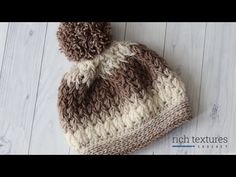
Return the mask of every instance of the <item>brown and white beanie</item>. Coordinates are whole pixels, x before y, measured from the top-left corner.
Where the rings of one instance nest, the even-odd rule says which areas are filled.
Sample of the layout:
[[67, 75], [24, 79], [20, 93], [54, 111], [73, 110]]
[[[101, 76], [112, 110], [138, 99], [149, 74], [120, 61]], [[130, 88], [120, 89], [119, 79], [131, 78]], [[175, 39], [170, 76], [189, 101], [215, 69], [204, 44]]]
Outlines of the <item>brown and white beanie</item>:
[[110, 23], [102, 22], [69, 22], [60, 24], [57, 34], [61, 51], [67, 56], [69, 60], [74, 62], [74, 66], [64, 76], [59, 87], [58, 104], [60, 116], [60, 122], [69, 144], [81, 154], [127, 154], [143, 147], [181, 125], [192, 117], [184, 85], [180, 78], [172, 71], [163, 58], [142, 44], [112, 40]]

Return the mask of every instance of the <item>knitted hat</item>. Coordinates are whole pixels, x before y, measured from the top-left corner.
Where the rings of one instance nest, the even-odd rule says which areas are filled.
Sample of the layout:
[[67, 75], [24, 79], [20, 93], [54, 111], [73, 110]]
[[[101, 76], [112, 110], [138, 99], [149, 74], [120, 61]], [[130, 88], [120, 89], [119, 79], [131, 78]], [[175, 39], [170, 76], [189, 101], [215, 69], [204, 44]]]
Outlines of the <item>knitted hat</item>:
[[60, 123], [64, 131], [69, 144], [81, 154], [126, 154], [139, 149], [145, 146], [179, 126], [191, 118], [191, 112], [183, 83], [176, 73], [172, 71], [163, 58], [142, 44], [120, 41], [112, 41], [110, 23], [100, 22], [69, 22], [60, 24], [57, 34], [61, 50], [74, 64], [71, 70], [64, 75], [59, 88], [58, 105], [60, 116]]

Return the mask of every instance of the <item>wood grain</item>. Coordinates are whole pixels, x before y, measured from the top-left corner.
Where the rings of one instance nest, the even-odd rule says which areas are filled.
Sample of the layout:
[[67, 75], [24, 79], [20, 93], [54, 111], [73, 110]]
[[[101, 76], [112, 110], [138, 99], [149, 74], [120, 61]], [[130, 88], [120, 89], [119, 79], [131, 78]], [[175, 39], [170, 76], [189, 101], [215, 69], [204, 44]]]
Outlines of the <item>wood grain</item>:
[[1, 70], [3, 59], [6, 40], [8, 28], [8, 23], [0, 23], [0, 72], [1, 74]]
[[3, 59], [2, 74], [0, 81], [0, 93], [1, 97], [0, 102], [0, 154], [27, 154], [28, 150], [33, 117], [37, 92], [38, 83], [45, 37], [46, 29], [46, 23], [11, 23], [8, 30], [7, 41], [5, 49], [6, 51]]
[[125, 37], [126, 23], [124, 22], [113, 22], [111, 23], [112, 27], [112, 31], [113, 39], [116, 40], [121, 40], [121, 41], [125, 39]]
[[172, 148], [172, 141], [173, 137], [181, 137], [185, 135], [191, 136], [195, 134], [196, 132], [198, 117], [198, 111], [201, 82], [202, 60], [203, 60], [204, 48], [205, 35], [206, 25], [205, 23], [169, 23], [167, 27], [167, 35], [165, 47], [165, 57], [170, 66], [181, 76], [186, 86], [187, 94], [188, 95], [194, 119], [190, 122], [182, 126], [176, 130], [166, 136], [165, 142], [162, 151], [157, 151], [157, 153], [183, 154], [187, 154], [192, 152], [196, 149], [190, 148]]
[[195, 153], [207, 153], [212, 154], [231, 153], [236, 154], [236, 135], [235, 131], [236, 127], [236, 121], [235, 117], [236, 113], [236, 85], [235, 81], [236, 75], [236, 59], [235, 61], [236, 52], [235, 48], [236, 44], [236, 23], [209, 23], [207, 26], [206, 40], [206, 44], [203, 67], [200, 102], [199, 115], [200, 115], [196, 134], [199, 136], [226, 137], [228, 138], [228, 148], [218, 148], [200, 149]]
[[36, 105], [36, 109], [34, 119], [30, 149], [30, 154], [69, 154], [69, 147], [66, 141], [62, 130], [59, 124], [59, 117], [57, 107], [57, 91], [62, 77], [69, 68], [70, 64], [71, 64], [63, 54], [59, 52], [58, 42], [56, 36], [56, 32], [58, 27], [58, 23], [48, 23], [45, 47], [44, 51], [42, 67], [37, 100]]
[[159, 55], [163, 56], [164, 48], [165, 37], [166, 23], [127, 23], [126, 36], [126, 40], [136, 42], [142, 43], [149, 47], [150, 48], [156, 51]]

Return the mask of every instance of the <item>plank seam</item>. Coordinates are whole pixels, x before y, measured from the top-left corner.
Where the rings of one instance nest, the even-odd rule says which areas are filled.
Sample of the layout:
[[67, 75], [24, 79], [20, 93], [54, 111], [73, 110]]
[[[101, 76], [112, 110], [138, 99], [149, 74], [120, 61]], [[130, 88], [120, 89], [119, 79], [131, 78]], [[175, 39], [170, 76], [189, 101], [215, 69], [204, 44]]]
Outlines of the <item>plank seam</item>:
[[35, 118], [36, 110], [36, 109], [38, 98], [39, 87], [41, 79], [42, 70], [42, 66], [45, 52], [46, 39], [48, 26], [48, 23], [46, 23], [45, 35], [44, 38], [43, 49], [41, 59], [40, 65], [40, 69], [39, 73], [37, 86], [36, 97], [34, 106], [33, 117], [31, 125], [30, 137], [28, 147], [28, 155], [30, 152], [31, 142], [32, 138], [33, 128]]
[[6, 52], [6, 47], [8, 39], [8, 35], [9, 29], [10, 24], [8, 22], [7, 29], [5, 42], [4, 47], [3, 51], [4, 49], [3, 53], [1, 66], [0, 71], [0, 78], [1, 80], [2, 71], [5, 58]]
[[128, 25], [126, 21], [125, 23], [124, 36], [124, 42], [126, 40], [127, 34], [127, 25]]
[[[198, 101], [197, 116], [199, 115], [200, 102], [201, 96], [202, 82], [203, 72], [203, 68], [205, 56], [206, 42], [206, 36], [208, 23], [206, 23], [205, 26], [204, 41], [203, 47], [202, 62], [201, 70], [200, 83], [199, 92]], [[198, 125], [198, 120], [197, 123]]]
[[167, 34], [168, 22], [166, 22], [165, 29], [164, 41], [163, 48], [163, 54], [162, 55], [164, 59], [165, 56], [165, 50], [166, 42]]

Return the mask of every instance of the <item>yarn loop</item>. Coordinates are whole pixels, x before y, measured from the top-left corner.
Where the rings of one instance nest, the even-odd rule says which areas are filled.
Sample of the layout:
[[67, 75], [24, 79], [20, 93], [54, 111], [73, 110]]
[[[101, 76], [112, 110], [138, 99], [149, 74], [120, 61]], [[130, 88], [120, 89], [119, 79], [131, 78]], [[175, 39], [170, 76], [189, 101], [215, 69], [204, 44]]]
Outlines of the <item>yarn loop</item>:
[[60, 49], [70, 61], [79, 61], [82, 59], [86, 59], [91, 60], [97, 55], [101, 54], [111, 43], [112, 42], [111, 27], [110, 23], [106, 22], [64, 22], [60, 24], [57, 34]]

